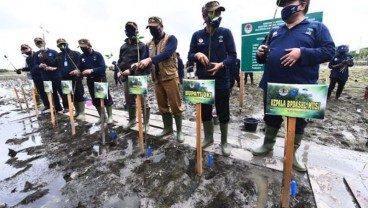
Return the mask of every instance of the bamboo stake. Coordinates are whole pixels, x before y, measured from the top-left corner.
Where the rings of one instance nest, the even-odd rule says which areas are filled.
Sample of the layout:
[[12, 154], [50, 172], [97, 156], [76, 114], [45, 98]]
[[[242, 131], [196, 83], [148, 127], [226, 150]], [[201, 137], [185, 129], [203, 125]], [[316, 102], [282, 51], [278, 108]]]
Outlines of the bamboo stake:
[[203, 172], [202, 163], [202, 149], [201, 132], [201, 105], [202, 104], [198, 103], [196, 105], [196, 115], [197, 113], [196, 120], [197, 140], [196, 149], [197, 147], [197, 175], [200, 176], [201, 176]]
[[73, 105], [71, 99], [71, 95], [69, 94], [67, 94], [68, 103], [69, 109], [69, 114], [71, 127], [72, 131], [72, 135], [75, 135], [76, 133], [75, 129], [75, 125], [73, 111]]
[[101, 121], [101, 125], [102, 139], [102, 144], [105, 145], [105, 130], [104, 126], [105, 120], [105, 114], [104, 107], [105, 109], [104, 103], [104, 99], [100, 99], [101, 113], [100, 111], [101, 119], [100, 117]]
[[27, 109], [28, 112], [30, 112], [30, 111], [27, 98], [26, 99], [26, 94], [24, 89], [22, 85], [21, 88], [23, 95], [24, 99]]
[[32, 98], [34, 103], [35, 112], [37, 117], [39, 115], [37, 102], [36, 97], [36, 90], [34, 89], [31, 90], [32, 94]]
[[240, 84], [239, 99], [240, 100], [239, 105], [239, 111], [241, 112], [244, 105], [244, 102], [243, 104], [244, 100], [243, 101], [244, 97], [244, 89], [245, 91], [244, 86], [244, 73], [240, 73]]
[[17, 89], [14, 87], [14, 89], [17, 99], [19, 105], [21, 110], [23, 110], [20, 100]]
[[144, 153], [144, 143], [143, 136], [142, 119], [142, 95], [137, 95], [137, 105], [138, 121], [139, 136], [140, 148], [142, 153]]
[[54, 110], [53, 101], [52, 94], [53, 93], [49, 92], [47, 93], [50, 106], [50, 110], [51, 116], [52, 127], [55, 128], [56, 125], [55, 120]]

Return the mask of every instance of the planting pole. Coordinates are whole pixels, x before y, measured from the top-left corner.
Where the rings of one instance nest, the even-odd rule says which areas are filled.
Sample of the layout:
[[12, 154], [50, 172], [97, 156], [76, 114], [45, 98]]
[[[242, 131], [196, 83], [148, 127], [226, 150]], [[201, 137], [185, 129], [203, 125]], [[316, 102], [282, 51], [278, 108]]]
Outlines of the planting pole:
[[52, 93], [50, 92], [47, 93], [50, 106], [50, 110], [51, 116], [52, 127], [55, 128], [56, 125], [55, 122], [54, 108], [53, 103]]
[[295, 132], [296, 118], [292, 117], [287, 117], [287, 122], [285, 122], [285, 127], [286, 131], [285, 140], [284, 159], [283, 172], [283, 179], [282, 196], [281, 203], [283, 208], [288, 208], [290, 204], [290, 186], [292, 174], [292, 168], [293, 156], [294, 146]]
[[144, 153], [144, 143], [143, 136], [142, 119], [142, 95], [137, 95], [137, 105], [138, 121], [139, 137], [139, 145], [142, 153]]
[[73, 108], [71, 96], [72, 95], [68, 94], [67, 95], [69, 110], [69, 114], [71, 127], [72, 131], [72, 135], [75, 135], [76, 131], [75, 130], [74, 117], [73, 112]]
[[26, 99], [26, 94], [24, 89], [22, 85], [21, 88], [25, 102], [27, 109], [28, 112], [30, 112], [30, 111], [27, 98]]
[[22, 110], [23, 110], [20, 100], [17, 89], [14, 87], [15, 95], [16, 93], [17, 100], [21, 109]]
[[240, 71], [240, 85], [239, 100], [240, 100], [239, 107], [239, 111], [241, 112], [243, 107], [244, 91], [244, 73], [241, 73]]
[[35, 112], [37, 117], [39, 115], [37, 103], [36, 96], [36, 92], [35, 91], [37, 90], [33, 89], [31, 90], [32, 94], [32, 98], [34, 103]]
[[201, 105], [202, 104], [198, 103], [196, 105], [196, 115], [197, 113], [196, 120], [197, 140], [196, 149], [197, 147], [197, 175], [200, 176], [201, 176], [203, 171], [202, 166], [202, 149], [201, 132]]
[[101, 121], [101, 125], [102, 139], [102, 145], [105, 145], [105, 127], [104, 129], [105, 117], [104, 119], [105, 115], [105, 112], [104, 99], [100, 99], [101, 113], [100, 111], [101, 119], [100, 117]]

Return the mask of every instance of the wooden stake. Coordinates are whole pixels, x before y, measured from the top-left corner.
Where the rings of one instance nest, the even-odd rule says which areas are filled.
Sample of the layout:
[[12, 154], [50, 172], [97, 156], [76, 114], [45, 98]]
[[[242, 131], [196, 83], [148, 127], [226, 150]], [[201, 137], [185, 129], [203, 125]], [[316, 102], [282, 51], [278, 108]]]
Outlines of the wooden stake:
[[201, 105], [202, 104], [198, 103], [196, 105], [196, 122], [197, 138], [197, 142], [196, 146], [197, 150], [197, 175], [200, 176], [201, 176], [203, 172], [202, 163], [202, 149], [201, 132]]
[[27, 98], [26, 99], [26, 94], [24, 89], [22, 85], [21, 88], [23, 95], [24, 99], [27, 109], [28, 112], [30, 112], [30, 111]]
[[138, 121], [139, 137], [139, 145], [142, 153], [144, 153], [144, 142], [143, 135], [142, 118], [142, 95], [137, 95], [137, 105]]
[[74, 120], [73, 109], [73, 105], [71, 99], [71, 94], [67, 94], [68, 103], [69, 109], [70, 122], [72, 131], [72, 135], [75, 135], [76, 134]]
[[239, 110], [241, 113], [244, 103], [243, 104], [244, 95], [244, 73], [241, 73], [240, 71], [240, 84], [239, 99]]
[[292, 168], [293, 156], [294, 146], [295, 132], [296, 118], [292, 117], [287, 117], [286, 126], [285, 125], [286, 133], [286, 137], [284, 153], [284, 157], [283, 176], [282, 201], [281, 202], [283, 208], [288, 208], [290, 204], [290, 186], [292, 174]]
[[56, 125], [55, 120], [54, 109], [53, 102], [52, 93], [50, 92], [48, 93], [47, 93], [50, 106], [50, 110], [51, 116], [52, 127], [55, 128]]
[[101, 113], [100, 111], [101, 119], [100, 117], [101, 121], [101, 125], [102, 139], [102, 144], [105, 145], [105, 130], [104, 126], [105, 120], [105, 112], [104, 99], [100, 99]]
[[19, 105], [21, 110], [23, 110], [20, 100], [17, 89], [14, 87], [14, 89], [18, 102]]
[[35, 112], [37, 117], [39, 115], [37, 102], [36, 97], [36, 90], [34, 89], [31, 90], [32, 94], [32, 98], [34, 103]]

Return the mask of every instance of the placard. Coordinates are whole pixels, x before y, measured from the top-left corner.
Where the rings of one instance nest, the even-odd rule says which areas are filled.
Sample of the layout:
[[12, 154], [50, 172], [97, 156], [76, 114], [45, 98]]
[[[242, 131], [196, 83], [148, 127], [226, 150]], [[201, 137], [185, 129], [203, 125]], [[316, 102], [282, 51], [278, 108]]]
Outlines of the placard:
[[95, 98], [106, 99], [108, 99], [108, 83], [106, 82], [94, 82], [94, 90]]
[[184, 79], [183, 81], [183, 85], [184, 101], [195, 103], [210, 104], [214, 104], [215, 88], [215, 80], [202, 80]]
[[128, 76], [128, 84], [129, 94], [147, 94], [147, 77], [146, 75], [144, 76]]
[[63, 80], [62, 82], [61, 80], [62, 90], [63, 94], [73, 94], [73, 92], [72, 81], [70, 80]]

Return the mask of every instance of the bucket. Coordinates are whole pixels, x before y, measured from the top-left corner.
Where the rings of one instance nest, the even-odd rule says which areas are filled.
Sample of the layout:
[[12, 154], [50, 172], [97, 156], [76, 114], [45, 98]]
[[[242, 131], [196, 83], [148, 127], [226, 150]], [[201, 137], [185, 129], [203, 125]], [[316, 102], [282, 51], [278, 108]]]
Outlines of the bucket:
[[86, 104], [88, 107], [91, 106], [92, 106], [92, 100], [88, 100], [87, 99]]
[[245, 130], [248, 131], [252, 131], [252, 132], [256, 131], [258, 123], [259, 123], [259, 120], [258, 120], [254, 118], [244, 118], [243, 121]]

